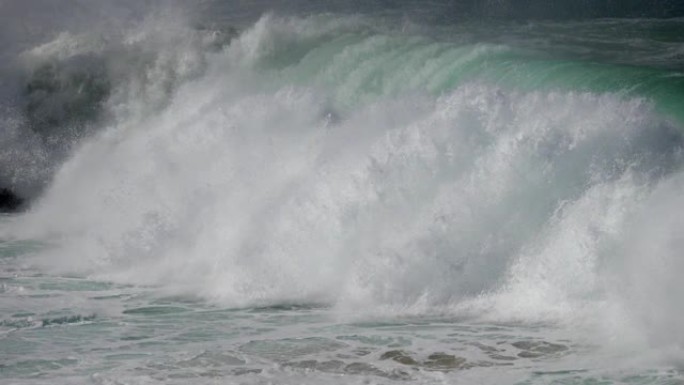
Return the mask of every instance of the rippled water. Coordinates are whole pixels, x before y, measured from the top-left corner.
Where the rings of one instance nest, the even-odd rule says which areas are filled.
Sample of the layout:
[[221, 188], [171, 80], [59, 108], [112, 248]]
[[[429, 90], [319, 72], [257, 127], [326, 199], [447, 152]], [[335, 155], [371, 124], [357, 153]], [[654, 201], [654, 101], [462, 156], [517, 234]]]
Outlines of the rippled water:
[[[224, 383], [348, 383], [381, 384], [407, 381], [421, 383], [610, 384], [681, 384], [683, 374], [672, 369], [652, 367], [642, 361], [641, 367], [629, 365], [630, 351], [611, 351], [577, 335], [571, 336], [554, 325], [490, 324], [437, 316], [363, 317], [316, 305], [286, 305], [239, 309], [216, 306], [199, 299], [163, 296], [153, 287], [130, 286], [73, 277], [46, 276], [21, 264], [22, 254], [39, 246], [29, 244], [3, 243], [0, 298], [0, 379], [7, 384], [57, 383], [61, 384]], [[607, 367], [606, 362], [615, 362], [621, 366]]]

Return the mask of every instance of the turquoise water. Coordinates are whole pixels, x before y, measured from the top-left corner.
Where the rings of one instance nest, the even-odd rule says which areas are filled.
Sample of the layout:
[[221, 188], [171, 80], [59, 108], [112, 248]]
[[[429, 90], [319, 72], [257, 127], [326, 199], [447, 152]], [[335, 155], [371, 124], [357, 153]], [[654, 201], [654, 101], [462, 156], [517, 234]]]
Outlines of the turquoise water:
[[155, 287], [141, 287], [70, 277], [46, 276], [9, 261], [18, 249], [31, 246], [5, 244], [2, 268], [13, 275], [2, 277], [2, 315], [1, 374], [4, 382], [13, 384], [52, 383], [233, 383], [375, 383], [414, 382], [427, 384], [480, 381], [517, 384], [681, 384], [681, 372], [652, 363], [627, 364], [639, 351], [611, 351], [584, 336], [569, 335], [561, 328], [551, 324], [485, 323], [445, 316], [424, 316], [360, 317], [321, 305], [285, 304], [267, 307], [229, 308], [207, 303], [197, 298], [161, 296]]

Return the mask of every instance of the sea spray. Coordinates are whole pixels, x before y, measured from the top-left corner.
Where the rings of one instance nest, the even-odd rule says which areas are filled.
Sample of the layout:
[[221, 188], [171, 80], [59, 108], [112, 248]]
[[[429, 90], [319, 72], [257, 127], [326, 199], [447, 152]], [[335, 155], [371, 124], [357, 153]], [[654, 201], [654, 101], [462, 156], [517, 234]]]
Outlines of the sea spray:
[[[119, 280], [167, 285], [239, 306], [293, 302], [358, 303], [361, 308], [382, 305], [410, 306], [417, 301], [431, 306], [459, 308], [461, 299], [512, 291], [523, 275], [532, 292], [554, 294], [538, 286], [547, 281], [562, 284], [548, 306], [565, 306], [563, 301], [588, 300], [601, 289], [594, 286], [600, 247], [614, 235], [588, 217], [564, 229], [559, 217], [576, 205], [599, 205], [616, 187], [625, 190], [628, 198], [677, 169], [681, 140], [677, 131], [653, 112], [652, 105], [643, 100], [576, 92], [515, 92], [475, 80], [436, 97], [426, 91], [376, 100], [367, 107], [354, 107], [326, 92], [326, 87], [283, 84], [285, 76], [308, 61], [294, 61], [284, 68], [265, 65], [280, 60], [270, 33], [261, 32], [271, 23], [291, 31], [290, 44], [295, 44], [298, 31], [304, 30], [304, 44], [316, 52], [327, 29], [316, 35], [310, 21], [283, 21], [268, 16], [217, 57], [203, 77], [181, 86], [159, 116], [114, 125], [85, 144], [61, 170], [49, 192], [17, 228], [29, 229], [33, 237], [54, 236], [62, 239], [64, 259], [51, 257], [62, 270], [71, 262], [88, 266], [87, 273]], [[338, 89], [357, 87], [348, 94], [373, 95], [354, 71], [336, 79]], [[559, 276], [537, 277], [534, 269], [551, 269]], [[547, 313], [543, 304], [531, 304], [541, 314]], [[541, 229], [561, 226], [553, 236]], [[544, 247], [557, 247], [562, 253], [542, 251]], [[543, 237], [561, 237], [566, 240], [547, 240]], [[522, 265], [529, 258], [535, 266]], [[516, 297], [529, 300], [527, 292]]]
[[[110, 87], [87, 134], [70, 143], [46, 190], [24, 215], [7, 218], [1, 225], [3, 239], [36, 240], [43, 246], [22, 256], [22, 268], [109, 284], [106, 288], [88, 287], [86, 304], [92, 299], [120, 301], [102, 317], [102, 305], [43, 317], [48, 320], [96, 312], [95, 323], [110, 316], [124, 319], [125, 341], [146, 340], [151, 329], [187, 325], [168, 333], [170, 340], [227, 344], [223, 352], [206, 351], [168, 359], [170, 371], [214, 361], [206, 357], [235, 354], [238, 365], [277, 362], [276, 376], [301, 370], [407, 380], [417, 373], [476, 370], [511, 365], [514, 370], [550, 361], [536, 382], [567, 374], [568, 360], [583, 371], [596, 370], [595, 349], [608, 366], [661, 365], [663, 351], [676, 364], [681, 346], [677, 218], [681, 190], [682, 122], [673, 109], [681, 98], [677, 74], [665, 68], [628, 68], [620, 63], [550, 60], [538, 52], [498, 42], [460, 42], [432, 36], [413, 36], [360, 16], [283, 17], [271, 13], [218, 44], [210, 30], [187, 27], [176, 19], [154, 19], [87, 54], [102, 60]], [[52, 286], [8, 279], [25, 290], [53, 296]], [[55, 60], [47, 46], [90, 37], [61, 35], [37, 51]], [[229, 372], [259, 376], [268, 364]], [[234, 320], [243, 329], [225, 331]], [[240, 318], [261, 326], [252, 330]], [[96, 289], [115, 292], [95, 296]], [[335, 324], [330, 317], [351, 322]], [[623, 360], [634, 351], [635, 361]]]

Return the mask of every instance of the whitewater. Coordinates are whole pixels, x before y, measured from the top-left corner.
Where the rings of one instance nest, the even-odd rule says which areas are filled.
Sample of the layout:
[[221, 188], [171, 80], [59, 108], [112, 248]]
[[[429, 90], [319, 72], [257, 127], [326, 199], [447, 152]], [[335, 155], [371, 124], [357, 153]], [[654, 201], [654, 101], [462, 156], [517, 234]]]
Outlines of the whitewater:
[[684, 18], [576, 18], [566, 19], [444, 18], [440, 2], [396, 6], [295, 2], [289, 8], [262, 2], [199, 1], [195, 4], [146, 2], [67, 2], [63, 9], [49, 1], [0, 3], [3, 24], [0, 39], [0, 187], [21, 200], [20, 209], [0, 215], [0, 384], [684, 384], [684, 215]]

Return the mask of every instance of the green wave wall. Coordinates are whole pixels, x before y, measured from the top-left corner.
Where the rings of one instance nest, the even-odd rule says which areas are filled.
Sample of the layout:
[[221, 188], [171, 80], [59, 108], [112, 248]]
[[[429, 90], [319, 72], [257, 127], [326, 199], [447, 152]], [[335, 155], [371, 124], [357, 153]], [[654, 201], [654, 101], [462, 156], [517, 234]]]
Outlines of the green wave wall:
[[275, 84], [290, 83], [321, 86], [329, 90], [341, 106], [351, 108], [361, 103], [371, 102], [379, 98], [407, 92], [445, 93], [465, 83], [477, 82], [523, 92], [540, 91], [610, 93], [627, 98], [643, 98], [653, 102], [657, 111], [684, 125], [684, 74], [678, 71], [647, 66], [609, 63], [569, 57], [556, 58], [544, 52], [499, 44], [476, 43], [472, 44], [459, 44], [403, 35], [393, 36], [368, 32], [350, 32], [350, 33], [291, 42], [275, 49], [262, 57], [257, 67], [280, 80]]

